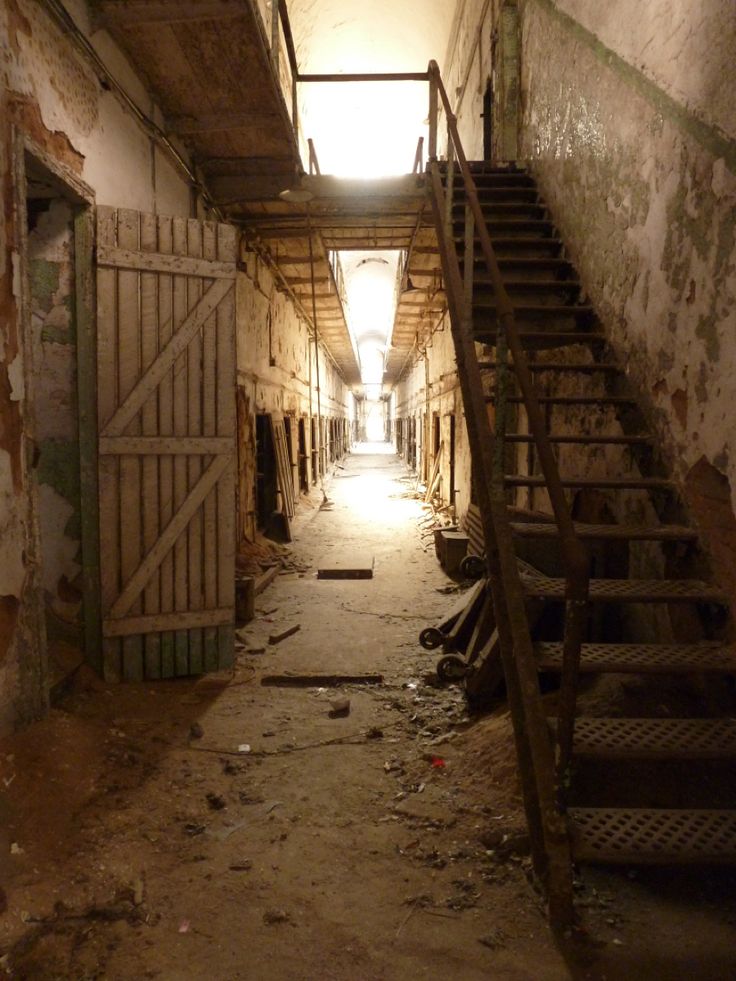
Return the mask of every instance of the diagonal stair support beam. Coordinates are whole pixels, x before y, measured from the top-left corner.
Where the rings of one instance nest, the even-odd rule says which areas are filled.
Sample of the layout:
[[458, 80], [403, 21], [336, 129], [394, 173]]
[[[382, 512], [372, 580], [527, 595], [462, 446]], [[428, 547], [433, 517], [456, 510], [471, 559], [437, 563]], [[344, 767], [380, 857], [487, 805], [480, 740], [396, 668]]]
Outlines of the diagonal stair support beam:
[[430, 162], [431, 198], [448, 298], [451, 326], [472, 456], [479, 464], [480, 479], [477, 484], [484, 535], [487, 543], [486, 554], [506, 680], [535, 869], [547, 884], [551, 919], [555, 927], [564, 929], [573, 922], [572, 872], [567, 823], [558, 810], [554, 786], [555, 760], [542, 706], [522, 586], [518, 572], [506, 507], [503, 485], [493, 486], [489, 478], [493, 471], [495, 438], [487, 416], [480, 372], [466, 306], [463, 300], [463, 285], [454, 245], [445, 233], [443, 208], [444, 192], [437, 160]]

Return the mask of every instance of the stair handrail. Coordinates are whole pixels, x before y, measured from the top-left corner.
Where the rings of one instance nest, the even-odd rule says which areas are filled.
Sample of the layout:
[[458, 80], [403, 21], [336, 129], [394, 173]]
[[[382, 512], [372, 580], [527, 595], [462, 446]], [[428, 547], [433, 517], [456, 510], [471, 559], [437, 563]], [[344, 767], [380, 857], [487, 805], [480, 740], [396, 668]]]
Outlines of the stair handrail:
[[[431, 115], [430, 144], [436, 151], [428, 166], [430, 198], [437, 234], [466, 421], [472, 456], [478, 467], [475, 483], [486, 545], [486, 559], [515, 742], [522, 795], [529, 833], [535, 872], [546, 882], [551, 923], [557, 928], [569, 927], [573, 919], [571, 855], [566, 821], [560, 810], [555, 779], [555, 758], [542, 700], [526, 608], [526, 602], [511, 534], [503, 481], [492, 479], [496, 454], [495, 435], [488, 417], [471, 323], [472, 309], [466, 298], [452, 231], [451, 200], [444, 188], [437, 158], [437, 119]], [[441, 88], [439, 70], [430, 71], [430, 105], [437, 111]], [[454, 153], [448, 162], [447, 185], [452, 185]]]
[[562, 786], [572, 753], [577, 685], [581, 648], [586, 624], [589, 593], [589, 564], [587, 552], [578, 536], [566, 499], [561, 479], [516, 323], [514, 307], [507, 292], [479, 201], [477, 190], [462, 144], [457, 123], [437, 62], [431, 60], [428, 70], [430, 78], [430, 160], [437, 160], [439, 105], [444, 109], [448, 131], [448, 167], [456, 155], [465, 189], [466, 198], [471, 210], [496, 299], [499, 335], [504, 337], [513, 358], [513, 367], [520, 386], [529, 424], [560, 536], [561, 549], [566, 575], [565, 595], [566, 607], [562, 673], [557, 726], [558, 756], [558, 770]]

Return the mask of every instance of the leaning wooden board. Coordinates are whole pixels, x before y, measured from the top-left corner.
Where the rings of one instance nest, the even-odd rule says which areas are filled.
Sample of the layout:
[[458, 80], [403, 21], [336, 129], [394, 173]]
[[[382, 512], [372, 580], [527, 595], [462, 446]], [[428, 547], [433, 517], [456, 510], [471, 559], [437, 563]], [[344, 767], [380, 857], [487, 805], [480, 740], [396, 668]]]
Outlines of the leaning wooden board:
[[100, 207], [97, 213], [97, 279], [99, 483], [103, 668], [108, 680], [173, 677], [229, 667], [233, 657], [235, 522], [235, 361], [234, 348], [237, 239], [232, 226]]

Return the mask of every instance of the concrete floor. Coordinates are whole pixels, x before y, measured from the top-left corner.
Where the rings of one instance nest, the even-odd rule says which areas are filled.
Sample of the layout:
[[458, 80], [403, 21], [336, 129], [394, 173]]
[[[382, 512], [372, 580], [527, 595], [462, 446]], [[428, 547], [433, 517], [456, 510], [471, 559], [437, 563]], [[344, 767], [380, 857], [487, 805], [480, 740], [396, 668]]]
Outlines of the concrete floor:
[[[723, 903], [723, 882], [701, 879], [696, 904], [689, 903], [687, 880], [673, 887], [663, 903], [656, 895], [656, 878], [604, 872], [586, 873], [577, 893], [595, 944], [582, 960], [564, 960], [549, 936], [542, 902], [531, 884], [524, 846], [504, 850], [497, 844], [523, 830], [508, 721], [503, 705], [486, 718], [469, 720], [461, 691], [431, 685], [435, 658], [418, 645], [416, 635], [454, 602], [437, 590], [449, 585], [419, 524], [425, 514], [404, 467], [387, 447], [358, 448], [326, 486], [330, 504], [302, 505], [287, 571], [257, 599], [257, 618], [239, 633], [236, 669], [226, 678], [107, 687], [87, 676], [48, 719], [0, 745], [6, 787], [0, 845], [9, 908], [0, 917], [0, 967], [12, 979], [163, 979], [167, 981], [368, 981], [592, 978], [658, 978], [731, 978], [734, 900]], [[286, 688], [260, 684], [263, 676], [301, 673], [382, 674], [384, 684]], [[373, 580], [318, 581], [316, 571], [327, 552], [372, 557]], [[337, 696], [351, 699], [349, 715], [331, 718], [329, 702]], [[299, 631], [275, 646], [267, 638], [297, 624]]]

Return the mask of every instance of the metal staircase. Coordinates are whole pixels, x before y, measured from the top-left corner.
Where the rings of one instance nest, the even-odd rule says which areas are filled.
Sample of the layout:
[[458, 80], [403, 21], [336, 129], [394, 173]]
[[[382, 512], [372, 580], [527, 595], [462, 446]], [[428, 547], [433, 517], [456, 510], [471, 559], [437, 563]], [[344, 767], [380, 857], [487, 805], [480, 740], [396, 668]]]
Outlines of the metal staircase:
[[[690, 718], [664, 717], [656, 702], [657, 677], [693, 677], [704, 692], [709, 678], [736, 674], [736, 648], [718, 639], [652, 642], [652, 632], [669, 619], [660, 612], [688, 607], [687, 633], [720, 606], [719, 622], [726, 623], [727, 595], [705, 580], [678, 577], [684, 553], [697, 548], [697, 532], [689, 525], [675, 485], [656, 460], [655, 443], [591, 305], [584, 300], [576, 273], [529, 173], [466, 161], [448, 99], [435, 64], [430, 65], [430, 191], [470, 443], [490, 581], [536, 870], [547, 884], [553, 925], [563, 928], [572, 921], [572, 862], [659, 864], [736, 864], [736, 793], [709, 797], [696, 772], [704, 762], [731, 763], [736, 759], [736, 721], [727, 717], [699, 715], [697, 698]], [[651, 676], [653, 718], [588, 716], [580, 688], [593, 674]], [[610, 545], [624, 550], [647, 549], [648, 578], [595, 576], [594, 563]], [[599, 800], [576, 775], [588, 765], [632, 767], [621, 801]], [[559, 606], [558, 637], [533, 641], [523, 611], [532, 597]], [[648, 770], [645, 804], [636, 802], [637, 765], [680, 767], [676, 807], [666, 796], [657, 800], [657, 771]], [[599, 610], [615, 607], [622, 622], [631, 603], [638, 606], [630, 625], [645, 624], [641, 644], [635, 636], [606, 638]], [[595, 493], [609, 511], [603, 519], [573, 520], [576, 495]], [[550, 673], [561, 677], [556, 718], [548, 720], [539, 678]], [[536, 574], [517, 560], [528, 559], [530, 547], [555, 567]], [[440, 111], [447, 126], [447, 162], [436, 161]]]

